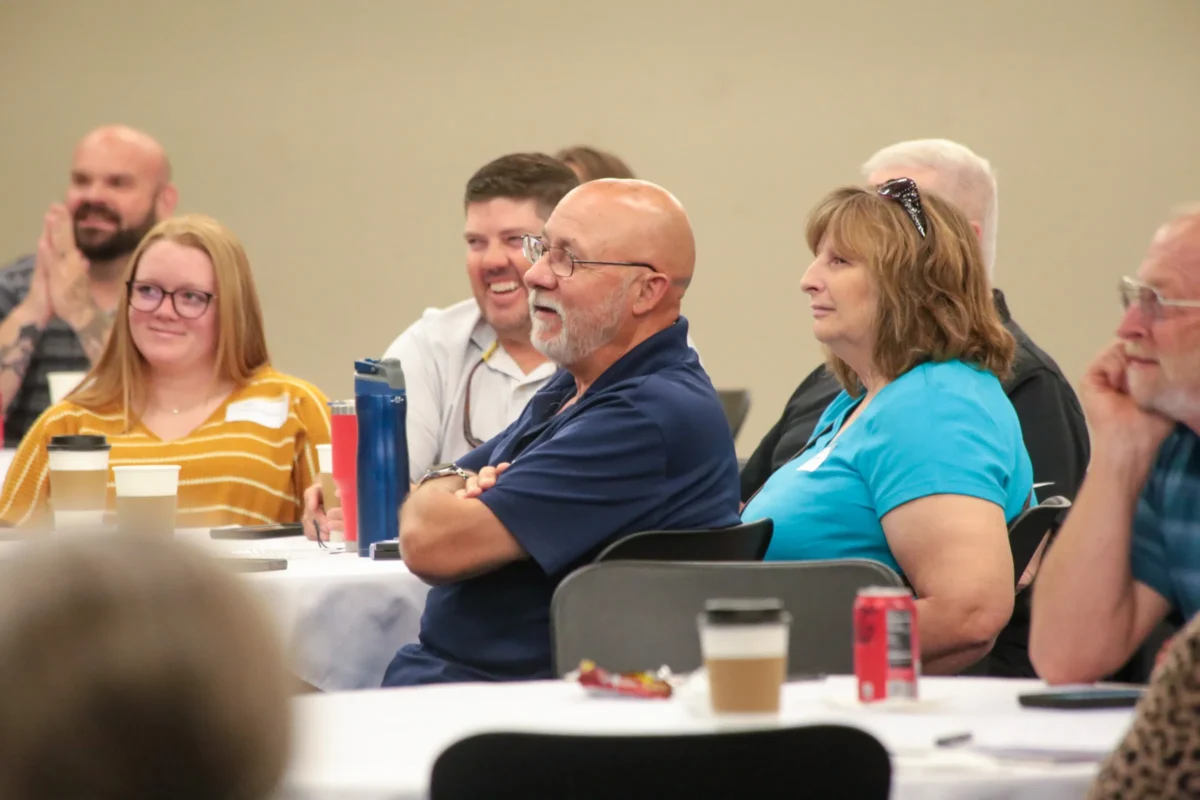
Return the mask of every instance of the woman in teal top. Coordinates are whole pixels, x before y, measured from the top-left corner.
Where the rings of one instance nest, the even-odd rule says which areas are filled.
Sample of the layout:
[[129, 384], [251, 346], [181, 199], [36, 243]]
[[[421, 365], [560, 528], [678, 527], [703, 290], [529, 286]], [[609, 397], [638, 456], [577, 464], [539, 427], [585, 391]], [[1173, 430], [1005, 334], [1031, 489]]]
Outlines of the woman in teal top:
[[1006, 527], [1032, 500], [1032, 469], [1017, 417], [998, 379], [1010, 370], [1015, 346], [995, 311], [977, 239], [963, 214], [934, 195], [920, 195], [913, 181], [898, 178], [873, 191], [854, 187], [835, 191], [815, 210], [806, 236], [816, 258], [803, 277], [802, 288], [810, 296], [815, 331], [844, 390], [822, 416], [805, 450], [775, 473], [744, 509], [744, 521], [770, 517], [776, 522], [768, 560], [871, 559], [891, 566], [906, 578], [916, 594], [925, 672], [956, 672], [983, 657], [1011, 615], [1015, 581]]

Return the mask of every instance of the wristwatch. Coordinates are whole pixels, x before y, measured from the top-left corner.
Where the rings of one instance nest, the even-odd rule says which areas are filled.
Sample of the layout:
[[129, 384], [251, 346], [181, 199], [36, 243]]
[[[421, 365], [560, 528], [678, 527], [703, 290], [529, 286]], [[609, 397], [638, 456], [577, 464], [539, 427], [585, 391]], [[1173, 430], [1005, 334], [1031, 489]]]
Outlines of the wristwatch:
[[465, 481], [470, 478], [470, 473], [464, 470], [453, 463], [447, 463], [432, 466], [420, 479], [417, 484], [418, 487], [426, 482], [430, 480], [456, 475]]

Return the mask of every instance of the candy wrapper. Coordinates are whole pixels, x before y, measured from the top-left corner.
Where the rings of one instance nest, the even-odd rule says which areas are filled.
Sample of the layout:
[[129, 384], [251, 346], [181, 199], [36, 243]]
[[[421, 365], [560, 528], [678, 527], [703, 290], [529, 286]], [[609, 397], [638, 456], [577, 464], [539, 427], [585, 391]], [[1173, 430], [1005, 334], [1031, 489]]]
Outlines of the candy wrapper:
[[624, 674], [610, 672], [599, 667], [591, 660], [583, 660], [578, 669], [565, 677], [569, 680], [576, 681], [591, 692], [599, 694], [664, 699], [671, 697], [673, 690], [670, 670], [665, 666], [654, 672], [641, 672]]

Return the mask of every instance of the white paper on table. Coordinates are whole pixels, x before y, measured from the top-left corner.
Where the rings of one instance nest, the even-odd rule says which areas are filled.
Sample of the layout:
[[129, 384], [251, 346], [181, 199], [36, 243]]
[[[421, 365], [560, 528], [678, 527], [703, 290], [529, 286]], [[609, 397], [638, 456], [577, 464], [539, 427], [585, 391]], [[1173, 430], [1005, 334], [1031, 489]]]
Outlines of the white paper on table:
[[990, 751], [1001, 750], [1045, 752], [1095, 753], [1101, 758], [1114, 750], [1120, 743], [1133, 717], [1133, 709], [1109, 710], [1039, 711], [1012, 717], [998, 717], [973, 732], [971, 745], [974, 749]]

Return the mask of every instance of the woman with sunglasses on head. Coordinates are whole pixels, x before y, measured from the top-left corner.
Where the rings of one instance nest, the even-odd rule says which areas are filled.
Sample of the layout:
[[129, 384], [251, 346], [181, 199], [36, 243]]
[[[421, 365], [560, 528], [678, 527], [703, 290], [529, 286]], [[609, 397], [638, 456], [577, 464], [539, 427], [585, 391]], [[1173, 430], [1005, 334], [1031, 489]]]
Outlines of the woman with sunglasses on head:
[[805, 449], [773, 475], [744, 509], [744, 521], [773, 517], [775, 528], [767, 560], [872, 559], [899, 571], [916, 593], [922, 659], [926, 673], [955, 673], [981, 659], [1012, 614], [1015, 578], [1006, 528], [1032, 499], [1032, 470], [1016, 414], [998, 379], [1011, 369], [1015, 343], [995, 312], [977, 237], [961, 212], [934, 195], [920, 195], [914, 182], [902, 177], [876, 189], [840, 188], [821, 202], [807, 223], [807, 243], [816, 256], [800, 283], [810, 300], [816, 335], [843, 390], [825, 411]]
[[299, 521], [303, 491], [317, 476], [315, 445], [329, 442], [330, 428], [326, 397], [309, 383], [278, 372], [270, 366], [259, 301], [246, 253], [235, 235], [212, 217], [189, 215], [162, 221], [147, 234], [131, 257], [121, 308], [102, 356], [74, 392], [44, 412], [20, 444], [0, 493], [0, 522], [16, 526], [40, 523], [50, 499], [47, 446], [53, 436], [98, 434], [108, 438], [111, 465], [180, 464], [177, 522], [181, 528]]

